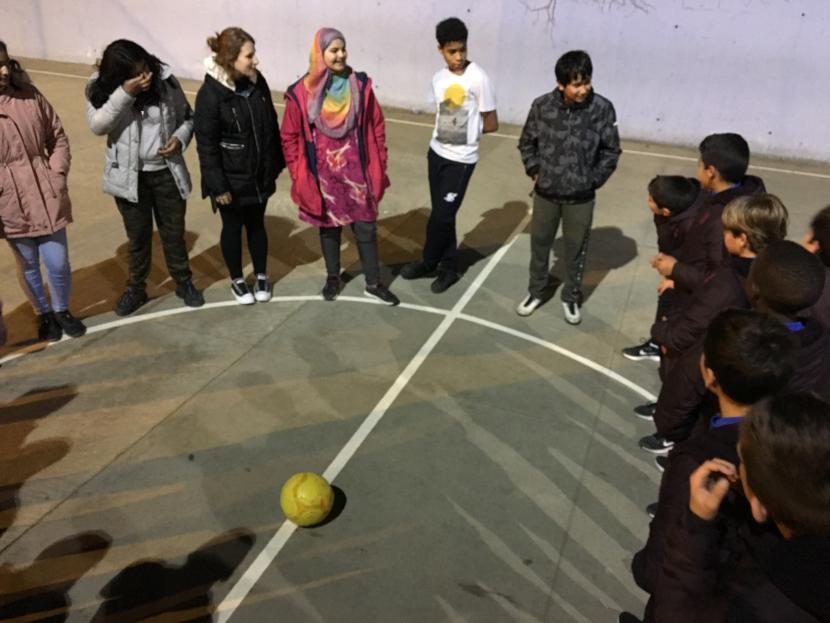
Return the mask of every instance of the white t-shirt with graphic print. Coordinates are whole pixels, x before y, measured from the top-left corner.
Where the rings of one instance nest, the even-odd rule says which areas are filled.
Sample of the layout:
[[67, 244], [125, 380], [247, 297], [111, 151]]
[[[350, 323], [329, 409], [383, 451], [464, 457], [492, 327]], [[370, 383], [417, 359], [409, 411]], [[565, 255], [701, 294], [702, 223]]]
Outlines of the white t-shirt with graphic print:
[[482, 113], [496, 110], [496, 100], [495, 91], [490, 80], [482, 68], [474, 62], [470, 62], [462, 75], [457, 75], [445, 67], [434, 75], [432, 80], [433, 96], [436, 106], [436, 118], [434, 131], [430, 144], [431, 149], [443, 158], [467, 164], [476, 163], [479, 157], [478, 146], [483, 129]]

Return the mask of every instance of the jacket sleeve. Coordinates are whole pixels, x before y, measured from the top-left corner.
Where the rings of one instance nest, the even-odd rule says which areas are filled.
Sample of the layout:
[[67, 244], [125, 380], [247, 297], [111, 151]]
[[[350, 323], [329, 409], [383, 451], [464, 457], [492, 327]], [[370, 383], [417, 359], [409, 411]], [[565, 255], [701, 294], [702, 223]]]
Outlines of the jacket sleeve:
[[373, 90], [370, 90], [368, 97], [368, 111], [371, 115], [374, 136], [377, 144], [383, 172], [385, 177], [387, 171], [388, 153], [385, 140], [385, 119], [381, 108], [377, 100]]
[[223, 171], [221, 148], [220, 144], [222, 133], [218, 100], [209, 93], [203, 84], [198, 93], [196, 100], [196, 109], [193, 126], [197, 144], [197, 149], [203, 186], [211, 197], [216, 197], [230, 191], [230, 186]]
[[536, 101], [532, 105], [518, 141], [518, 147], [526, 174], [530, 177], [537, 175], [540, 169], [540, 160], [538, 140], [539, 136], [539, 123], [538, 121], [539, 107]]
[[645, 547], [634, 556], [632, 567], [635, 581], [640, 588], [653, 595], [655, 592], [663, 564], [667, 539], [677, 523], [682, 519], [689, 502], [689, 476], [698, 466], [692, 457], [685, 453], [672, 453], [671, 460], [661, 479], [657, 511], [649, 526], [649, 534]]
[[168, 80], [172, 93], [172, 98], [175, 106], [176, 114], [176, 118], [180, 124], [172, 134], [172, 137], [178, 138], [182, 145], [182, 152], [188, 147], [193, 136], [194, 130], [193, 111], [177, 79], [171, 76]]
[[46, 146], [50, 169], [62, 175], [67, 176], [70, 168], [71, 156], [69, 142], [59, 117], [47, 100], [38, 91], [38, 101], [43, 115]]
[[294, 166], [299, 161], [301, 152], [304, 148], [304, 139], [302, 129], [302, 116], [298, 106], [294, 99], [286, 94], [285, 101], [285, 109], [282, 124], [280, 130], [280, 135], [284, 159], [293, 179], [295, 175], [295, 170]]
[[698, 288], [704, 279], [705, 270], [684, 262], [678, 261], [675, 265], [669, 278], [673, 280], [676, 288], [691, 292]]
[[615, 111], [609, 101], [607, 113], [602, 120], [599, 130], [600, 140], [596, 162], [593, 168], [592, 175], [593, 188], [597, 189], [604, 185], [616, 169], [621, 152], [619, 136]]
[[658, 215], [654, 215], [653, 219], [657, 236], [657, 244], [659, 253], [671, 254], [674, 250], [676, 243], [674, 235], [674, 228], [670, 218]]
[[107, 134], [116, 127], [122, 115], [129, 114], [131, 108], [136, 99], [130, 95], [120, 86], [116, 88], [102, 107], [97, 109], [87, 99], [87, 106], [86, 113], [88, 124], [93, 133], [100, 136]]
[[689, 511], [687, 498], [687, 506], [679, 521], [673, 525], [667, 539], [663, 564], [654, 595], [654, 623], [705, 623], [723, 619], [722, 602], [716, 595], [718, 583], [718, 554], [719, 532], [716, 521], [704, 521]]

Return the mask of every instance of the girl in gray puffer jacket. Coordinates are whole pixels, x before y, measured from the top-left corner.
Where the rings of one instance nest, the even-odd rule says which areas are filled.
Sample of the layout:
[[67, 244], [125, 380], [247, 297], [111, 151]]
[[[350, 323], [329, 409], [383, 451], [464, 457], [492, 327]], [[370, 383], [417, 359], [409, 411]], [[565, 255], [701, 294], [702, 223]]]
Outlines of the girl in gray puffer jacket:
[[113, 195], [123, 220], [128, 239], [129, 277], [126, 290], [116, 303], [115, 311], [120, 317], [132, 313], [147, 301], [146, 281], [150, 271], [153, 217], [157, 224], [169, 273], [176, 284], [176, 293], [190, 308], [204, 305], [202, 294], [194, 288], [184, 237], [186, 200], [191, 190], [190, 178], [182, 153], [191, 140], [193, 132], [192, 111], [177, 80], [165, 65], [139, 45], [129, 40], [117, 40], [108, 45], [99, 64], [99, 71], [92, 75], [87, 87], [87, 121], [94, 134], [108, 136], [102, 190]]

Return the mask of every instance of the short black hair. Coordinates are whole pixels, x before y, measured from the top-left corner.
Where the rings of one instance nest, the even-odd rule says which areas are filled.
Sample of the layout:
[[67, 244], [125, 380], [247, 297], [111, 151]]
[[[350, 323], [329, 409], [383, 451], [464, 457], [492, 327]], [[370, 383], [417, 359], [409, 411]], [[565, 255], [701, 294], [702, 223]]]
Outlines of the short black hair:
[[700, 193], [700, 183], [695, 179], [674, 175], [658, 175], [652, 179], [648, 186], [648, 193], [658, 207], [668, 209], [673, 216], [681, 213], [693, 205]]
[[750, 153], [748, 143], [741, 135], [734, 133], [724, 133], [720, 134], [712, 134], [703, 139], [699, 146], [700, 157], [706, 167], [713, 166], [725, 181], [731, 183], [738, 183], [744, 180], [749, 163]]
[[468, 38], [468, 31], [466, 26], [463, 21], [456, 17], [450, 17], [438, 23], [436, 27], [436, 38], [440, 47], [442, 47], [448, 43], [453, 42], [462, 42], [466, 43]]
[[723, 392], [731, 399], [739, 404], [750, 405], [783, 389], [796, 368], [797, 344], [793, 335], [784, 324], [769, 315], [754, 311], [739, 309], [728, 309], [717, 315], [708, 328], [704, 341], [704, 354], [705, 366], [712, 370]]
[[593, 70], [590, 56], [585, 51], [579, 50], [572, 50], [562, 55], [557, 61], [555, 67], [555, 72], [557, 83], [565, 86], [576, 80], [583, 79], [591, 79]]
[[818, 258], [795, 242], [786, 240], [778, 240], [770, 243], [756, 256], [750, 269], [749, 278], [750, 286], [756, 296], [771, 310], [786, 316], [792, 316], [812, 306], [821, 296], [825, 281], [825, 269]]
[[813, 234], [813, 240], [818, 243], [819, 248], [818, 255], [823, 264], [830, 269], [830, 205], [815, 215], [811, 222], [811, 227]]
[[811, 393], [779, 394], [754, 405], [740, 424], [739, 447], [748, 486], [764, 506], [772, 519], [782, 524], [799, 536], [830, 534], [830, 415], [830, 404]]

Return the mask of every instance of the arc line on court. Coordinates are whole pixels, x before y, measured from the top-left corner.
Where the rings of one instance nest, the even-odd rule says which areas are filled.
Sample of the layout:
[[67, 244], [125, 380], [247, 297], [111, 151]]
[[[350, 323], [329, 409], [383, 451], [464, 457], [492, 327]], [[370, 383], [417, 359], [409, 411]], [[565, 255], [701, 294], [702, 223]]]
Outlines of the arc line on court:
[[[830, 179], [830, 174], [819, 173], [749, 164], [749, 168], [761, 171], [824, 179]], [[644, 157], [675, 160], [690, 162], [697, 162], [697, 158], [676, 155], [659, 152], [653, 152], [625, 149], [623, 155], [629, 154]], [[87, 76], [42, 70], [28, 69], [28, 73], [87, 80]], [[435, 124], [386, 117], [386, 121], [391, 123], [432, 129]], [[489, 136], [514, 140], [518, 140], [519, 136], [495, 132], [489, 134]], [[184, 90], [185, 94], [195, 96], [196, 92]], [[275, 107], [284, 109], [284, 104], [274, 103]]]

